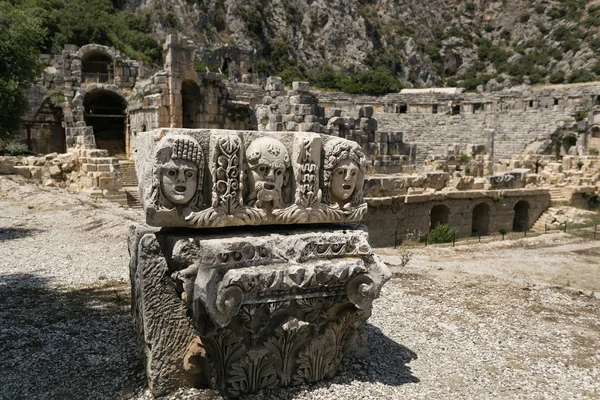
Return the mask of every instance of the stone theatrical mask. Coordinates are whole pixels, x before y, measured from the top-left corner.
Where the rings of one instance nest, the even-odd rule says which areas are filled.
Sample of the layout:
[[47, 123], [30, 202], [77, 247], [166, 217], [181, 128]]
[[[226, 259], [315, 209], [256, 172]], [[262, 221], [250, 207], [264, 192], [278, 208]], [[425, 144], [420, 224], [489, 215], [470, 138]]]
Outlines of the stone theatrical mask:
[[176, 205], [182, 205], [187, 203], [192, 200], [197, 191], [198, 170], [198, 166], [192, 161], [181, 159], [172, 159], [167, 163], [162, 165], [161, 170], [161, 187], [164, 195], [167, 200]]
[[357, 178], [360, 171], [359, 167], [356, 163], [349, 159], [344, 159], [337, 164], [333, 170], [331, 181], [331, 193], [333, 201], [342, 202], [346, 202], [352, 195], [356, 187]]
[[191, 203], [192, 208], [196, 209], [202, 204], [202, 197], [201, 193], [203, 156], [201, 149], [197, 141], [191, 137], [181, 136], [167, 138], [160, 143], [157, 153], [157, 176], [160, 187], [160, 195], [157, 200], [159, 207], [170, 208]]
[[250, 171], [249, 177], [251, 194], [249, 196], [250, 202], [255, 202], [254, 205], [259, 208], [279, 208], [283, 204], [282, 193], [282, 189], [288, 178], [287, 169], [290, 165], [290, 159], [286, 148], [279, 140], [269, 137], [262, 137], [252, 142], [246, 150], [246, 157]]
[[324, 150], [325, 154], [323, 167], [324, 201], [327, 204], [337, 204], [342, 207], [350, 206], [351, 207], [357, 206], [363, 202], [362, 193], [362, 186], [364, 182], [364, 175], [366, 171], [366, 159], [360, 148], [357, 144], [346, 141], [333, 139], [326, 143]]

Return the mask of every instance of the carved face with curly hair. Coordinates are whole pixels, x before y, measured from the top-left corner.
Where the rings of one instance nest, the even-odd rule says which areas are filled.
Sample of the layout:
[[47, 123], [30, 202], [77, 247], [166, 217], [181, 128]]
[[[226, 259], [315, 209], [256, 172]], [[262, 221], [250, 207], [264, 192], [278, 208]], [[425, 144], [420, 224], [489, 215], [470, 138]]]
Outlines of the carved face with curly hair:
[[343, 206], [349, 203], [351, 206], [355, 206], [363, 202], [362, 193], [362, 186], [364, 182], [364, 175], [366, 171], [366, 159], [360, 148], [356, 143], [345, 140], [333, 139], [326, 143], [324, 147], [325, 155], [323, 169], [323, 180], [325, 188], [324, 195], [324, 201], [329, 204], [337, 204]]

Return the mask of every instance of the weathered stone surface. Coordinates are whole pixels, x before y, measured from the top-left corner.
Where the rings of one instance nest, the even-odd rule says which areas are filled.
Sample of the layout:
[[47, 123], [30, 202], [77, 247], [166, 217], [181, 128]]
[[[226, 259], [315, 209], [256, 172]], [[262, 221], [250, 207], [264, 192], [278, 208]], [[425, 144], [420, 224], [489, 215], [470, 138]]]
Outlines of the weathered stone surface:
[[367, 160], [357, 143], [348, 140], [314, 133], [269, 132], [213, 130], [161, 129], [139, 135], [137, 143], [136, 169], [140, 186], [141, 201], [146, 213], [147, 223], [154, 226], [206, 227], [359, 221], [367, 210], [362, 191]]
[[327, 225], [310, 230], [300, 226], [274, 228], [270, 230], [246, 227], [227, 231], [210, 231], [190, 235], [190, 231], [156, 231], [144, 226], [131, 231], [130, 242], [133, 307], [138, 346], [144, 358], [150, 386], [156, 396], [183, 386], [208, 384], [207, 373], [211, 375], [218, 389], [225, 395], [236, 396], [266, 388], [314, 382], [334, 376], [343, 357], [365, 354], [364, 323], [370, 315], [373, 300], [378, 297], [381, 287], [390, 277], [390, 272], [370, 249], [367, 232], [360, 225]]
[[157, 239], [159, 235], [151, 230], [143, 227], [135, 227], [131, 232], [129, 240], [130, 262], [130, 274], [132, 289], [132, 310], [137, 348], [140, 357], [144, 362], [149, 388], [156, 397], [173, 391], [180, 387], [193, 386], [194, 377], [200, 381], [202, 372], [192, 371], [188, 368], [184, 368], [188, 348], [194, 341], [194, 332], [187, 319], [185, 304], [181, 303], [176, 284], [170, 277], [170, 267], [165, 260], [165, 250]]

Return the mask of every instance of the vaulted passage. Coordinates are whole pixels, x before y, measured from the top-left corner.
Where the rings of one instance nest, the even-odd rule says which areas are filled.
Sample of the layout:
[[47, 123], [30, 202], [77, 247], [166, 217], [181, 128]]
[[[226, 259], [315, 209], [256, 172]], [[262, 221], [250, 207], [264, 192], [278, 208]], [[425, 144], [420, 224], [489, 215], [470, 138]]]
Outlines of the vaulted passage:
[[521, 200], [515, 204], [514, 208], [513, 231], [525, 231], [528, 227], [528, 218], [529, 204], [527, 201]]
[[485, 203], [480, 203], [473, 209], [472, 222], [472, 235], [487, 235], [489, 230], [489, 206]]
[[450, 211], [449, 208], [443, 205], [436, 205], [431, 209], [430, 216], [430, 230], [434, 228], [439, 224], [447, 224]]
[[181, 96], [182, 94], [182, 128], [199, 128], [201, 123], [199, 116], [201, 105], [201, 94], [199, 86], [194, 81], [187, 80], [182, 83]]
[[118, 155], [125, 154], [126, 150], [125, 132], [126, 128], [126, 101], [119, 95], [113, 92], [99, 89], [87, 93], [84, 99], [84, 116], [86, 124], [93, 127], [97, 148], [108, 150], [110, 155]]

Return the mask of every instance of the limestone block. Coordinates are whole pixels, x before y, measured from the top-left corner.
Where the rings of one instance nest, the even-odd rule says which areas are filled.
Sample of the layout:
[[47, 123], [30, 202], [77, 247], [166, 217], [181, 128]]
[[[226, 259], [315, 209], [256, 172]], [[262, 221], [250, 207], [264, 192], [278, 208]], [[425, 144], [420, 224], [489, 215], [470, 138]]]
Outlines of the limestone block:
[[43, 167], [39, 166], [32, 166], [34, 167], [29, 167], [31, 174], [31, 179], [37, 180], [41, 180], [42, 178], [43, 171]]
[[292, 88], [294, 91], [303, 92], [309, 92], [309, 82], [292, 82]]
[[98, 169], [96, 164], [87, 163], [81, 165], [81, 171], [84, 172], [96, 172]]
[[14, 169], [15, 173], [27, 179], [30, 179], [32, 175], [31, 172], [30, 167], [28, 166], [24, 166], [20, 165], [22, 166], [14, 166]]
[[372, 118], [360, 118], [359, 123], [360, 129], [364, 131], [367, 131], [372, 132], [377, 130], [377, 120], [376, 120]]
[[377, 142], [388, 142], [388, 132], [386, 132], [378, 131], [374, 133], [374, 141]]
[[[140, 185], [141, 201], [146, 213], [147, 223], [154, 226], [205, 227], [350, 221], [359, 221], [366, 211], [362, 190], [366, 168], [366, 159], [358, 144], [351, 141], [326, 135], [317, 135], [321, 140], [310, 145], [316, 152], [302, 163], [309, 170], [316, 169], [315, 176], [323, 176], [323, 180], [315, 190], [322, 195], [314, 197], [309, 206], [298, 195], [298, 181], [290, 178], [299, 161], [298, 154], [304, 154], [306, 149], [295, 137], [303, 137], [302, 133], [285, 132], [170, 129], [159, 129], [137, 137], [136, 169]], [[321, 129], [319, 124], [301, 123], [300, 130]]]
[[298, 131], [299, 129], [299, 124], [293, 121], [290, 121], [285, 123], [285, 131]]
[[49, 169], [49, 174], [54, 178], [59, 176], [63, 173], [62, 172], [60, 167], [56, 165], [52, 165]]
[[284, 88], [281, 78], [272, 76], [267, 78], [267, 81], [265, 86], [265, 90], [268, 91], [282, 91]]
[[[269, 231], [244, 229], [231, 233], [211, 231], [207, 233], [192, 235], [188, 232], [153, 231], [146, 227], [138, 227], [131, 232], [129, 242], [134, 324], [138, 349], [145, 364], [150, 388], [154, 395], [162, 395], [183, 386], [206, 387], [212, 380], [223, 395], [231, 397], [278, 386], [299, 385], [332, 377], [336, 372], [343, 357], [365, 355], [364, 324], [371, 314], [373, 301], [378, 297], [382, 286], [392, 274], [372, 251], [364, 227], [345, 224], [311, 230], [295, 227]], [[195, 364], [192, 369], [188, 364], [190, 351], [195, 354]], [[197, 350], [200, 342], [206, 353]], [[319, 370], [313, 370], [312, 365], [320, 365]]]
[[365, 116], [365, 112], [364, 107], [360, 106], [357, 106], [356, 109], [356, 115], [358, 119], [364, 118]]

